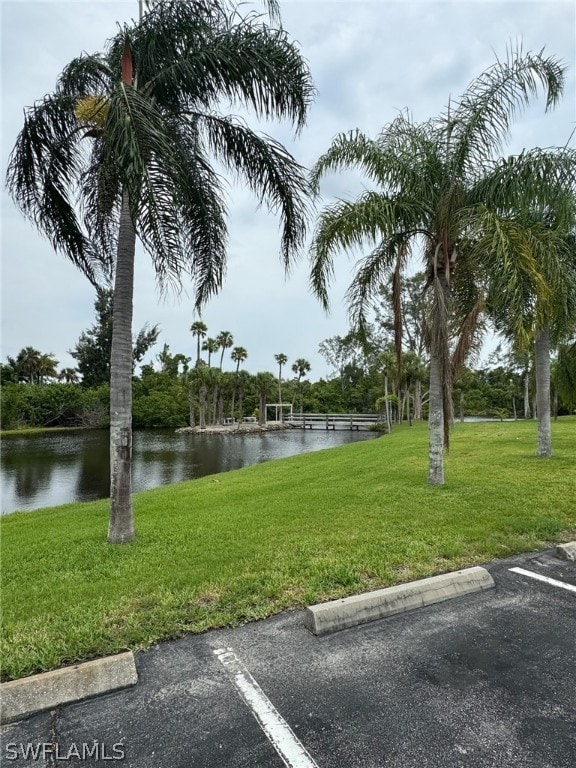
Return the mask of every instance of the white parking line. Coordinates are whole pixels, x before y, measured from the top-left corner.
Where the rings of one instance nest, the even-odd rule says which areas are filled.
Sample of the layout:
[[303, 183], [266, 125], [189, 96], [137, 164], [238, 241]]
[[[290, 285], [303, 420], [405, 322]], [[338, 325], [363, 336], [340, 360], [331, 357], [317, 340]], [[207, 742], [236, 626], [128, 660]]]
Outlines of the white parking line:
[[318, 768], [317, 764], [311, 757], [289, 726], [266, 696], [256, 681], [235, 654], [233, 649], [229, 648], [217, 649], [213, 652], [223, 665], [237, 689], [241, 697], [253, 714], [267, 737], [282, 759], [287, 768]]
[[535, 573], [518, 567], [509, 568], [510, 571], [533, 578], [557, 587], [563, 588], [572, 592], [576, 593], [576, 586]]

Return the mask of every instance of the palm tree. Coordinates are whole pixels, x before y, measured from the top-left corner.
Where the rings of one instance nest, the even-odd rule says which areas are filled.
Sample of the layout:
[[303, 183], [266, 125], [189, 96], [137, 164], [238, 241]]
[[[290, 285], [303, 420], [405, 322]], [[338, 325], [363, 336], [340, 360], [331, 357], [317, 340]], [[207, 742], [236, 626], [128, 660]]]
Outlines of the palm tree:
[[63, 382], [69, 384], [77, 383], [79, 379], [78, 375], [78, 371], [74, 368], [68, 367], [64, 367], [58, 374], [58, 380]]
[[251, 382], [250, 374], [246, 371], [238, 371], [236, 379], [236, 385], [238, 393], [238, 405], [239, 423], [242, 422], [244, 413], [243, 408], [244, 395]]
[[20, 351], [17, 356], [15, 362], [15, 367], [24, 380], [26, 380], [32, 385], [39, 376], [39, 370], [42, 357], [43, 357], [39, 350], [29, 346]]
[[221, 331], [218, 335], [216, 339], [218, 347], [222, 349], [219, 368], [222, 370], [222, 367], [225, 350], [233, 346], [234, 341], [232, 334], [228, 331]]
[[211, 356], [216, 353], [219, 347], [217, 340], [209, 337], [203, 342], [202, 346], [202, 350], [208, 352], [208, 368], [211, 364]]
[[243, 347], [238, 346], [233, 349], [231, 354], [231, 358], [236, 364], [234, 384], [232, 395], [231, 415], [234, 419], [234, 414], [235, 398], [240, 364], [246, 360], [248, 355], [247, 350]]
[[207, 326], [204, 322], [200, 321], [196, 321], [191, 325], [190, 330], [193, 336], [197, 337], [197, 350], [196, 367], [200, 364], [201, 360], [200, 355], [200, 351], [201, 339], [205, 337], [207, 332]]
[[[508, 135], [512, 120], [542, 85], [548, 109], [558, 103], [564, 84], [564, 69], [554, 58], [511, 51], [474, 81], [456, 104], [450, 103], [445, 113], [424, 123], [414, 123], [408, 114], [401, 114], [384, 128], [374, 141], [358, 131], [338, 135], [312, 171], [312, 184], [317, 188], [324, 173], [349, 166], [359, 167], [379, 189], [366, 191], [355, 202], [340, 201], [326, 208], [319, 218], [311, 249], [311, 277], [313, 289], [327, 309], [329, 303], [327, 290], [337, 250], [354, 248], [372, 240], [375, 249], [360, 261], [347, 295], [353, 324], [365, 331], [367, 314], [378, 286], [392, 276], [396, 351], [400, 356], [402, 327], [400, 305], [402, 278], [413, 246], [419, 245], [424, 258], [428, 297], [427, 336], [430, 355], [429, 430], [429, 483], [444, 483], [443, 446], [447, 446], [452, 413], [452, 379], [465, 360], [476, 337], [478, 322], [485, 308], [485, 281], [492, 272], [501, 275], [508, 294], [513, 296], [520, 281], [529, 281], [539, 293], [547, 289], [540, 262], [554, 259], [545, 230], [534, 228], [529, 231], [508, 213], [524, 201], [540, 201], [548, 195], [548, 179], [575, 178], [576, 152], [566, 149], [524, 151], [520, 156], [499, 161], [495, 159]], [[449, 320], [459, 325], [459, 341], [452, 351]], [[524, 308], [515, 304], [514, 311], [518, 317]]]
[[[551, 350], [571, 335], [576, 327], [576, 273], [574, 228], [576, 224], [576, 184], [549, 190], [550, 198], [545, 208], [539, 210], [533, 205], [515, 212], [527, 227], [543, 227], [549, 235], [554, 247], [542, 264], [547, 290], [537, 291], [535, 286], [527, 280], [517, 286], [517, 292], [510, 298], [503, 288], [500, 275], [492, 275], [488, 283], [488, 300], [496, 321], [505, 332], [516, 348], [525, 353], [533, 346], [536, 390], [537, 443], [536, 456], [549, 459], [552, 453], [550, 382]], [[518, 293], [522, 297], [523, 313], [516, 313], [513, 302]]]
[[248, 356], [247, 350], [244, 347], [238, 346], [233, 349], [231, 354], [231, 358], [236, 364], [236, 374], [238, 374], [240, 364], [246, 360]]
[[38, 383], [45, 383], [45, 379], [55, 379], [58, 375], [57, 370], [58, 362], [52, 353], [43, 353], [39, 358], [37, 371], [38, 375]]
[[268, 372], [258, 372], [253, 379], [257, 389], [259, 397], [259, 417], [258, 422], [260, 426], [265, 426], [267, 421], [267, 399], [275, 383], [272, 375]]
[[[278, 386], [279, 402], [282, 406], [282, 369], [284, 365], [289, 361], [286, 355], [282, 353], [279, 353], [274, 355], [275, 360], [279, 367], [278, 382]], [[282, 408], [280, 409], [281, 419], [283, 415]]]
[[[300, 358], [292, 364], [292, 371], [296, 374], [297, 378], [296, 386], [300, 394], [300, 412], [303, 413], [303, 397], [301, 385], [302, 378], [311, 370], [311, 365], [306, 359]], [[291, 405], [294, 406], [294, 398]]]
[[557, 393], [564, 403], [572, 413], [576, 402], [576, 340], [559, 344], [555, 380]]
[[245, 121], [221, 113], [223, 103], [245, 106], [260, 119], [288, 118], [298, 131], [303, 127], [313, 92], [309, 71], [299, 51], [282, 29], [272, 29], [258, 14], [239, 15], [229, 0], [157, 1], [138, 23], [124, 25], [109, 43], [104, 54], [82, 55], [66, 66], [53, 92], [29, 109], [9, 162], [7, 182], [15, 202], [59, 251], [64, 252], [93, 282], [114, 272], [114, 311], [111, 362], [111, 499], [108, 541], [125, 542], [135, 538], [131, 494], [131, 335], [135, 244], [137, 236], [152, 259], [160, 286], [179, 285], [184, 273], [192, 275], [197, 311], [222, 286], [226, 257], [226, 209], [220, 173], [210, 164], [211, 155], [242, 179], [282, 220], [281, 255], [287, 267], [305, 239], [308, 185], [303, 171], [284, 147], [269, 137], [250, 130]]

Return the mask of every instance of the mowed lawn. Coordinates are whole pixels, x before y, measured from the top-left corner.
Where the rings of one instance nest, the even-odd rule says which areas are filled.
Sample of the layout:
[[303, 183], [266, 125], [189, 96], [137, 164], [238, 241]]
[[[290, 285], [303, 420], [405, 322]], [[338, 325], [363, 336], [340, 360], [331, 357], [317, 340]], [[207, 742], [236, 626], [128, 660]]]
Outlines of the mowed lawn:
[[132, 544], [112, 547], [106, 543], [108, 501], [68, 505], [6, 516], [1, 522], [2, 580], [2, 679], [10, 679], [120, 650], [143, 648], [161, 639], [265, 617], [282, 610], [414, 579], [572, 539], [576, 533], [576, 419], [570, 416], [553, 423], [554, 457], [549, 460], [535, 458], [536, 422], [456, 424], [446, 465], [446, 486], [427, 486], [427, 425], [397, 428], [390, 436], [284, 459], [136, 494], [134, 500], [138, 540]]

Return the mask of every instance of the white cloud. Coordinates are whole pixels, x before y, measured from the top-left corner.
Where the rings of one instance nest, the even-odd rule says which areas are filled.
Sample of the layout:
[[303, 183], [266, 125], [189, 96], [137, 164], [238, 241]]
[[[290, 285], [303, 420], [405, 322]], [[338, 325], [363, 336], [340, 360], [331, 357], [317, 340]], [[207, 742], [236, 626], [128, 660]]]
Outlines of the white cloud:
[[[444, 110], [449, 95], [457, 97], [473, 77], [494, 61], [494, 52], [503, 56], [507, 43], [522, 38], [525, 50], [545, 50], [563, 59], [569, 68], [565, 100], [555, 112], [545, 116], [541, 99], [516, 124], [509, 151], [518, 151], [525, 146], [564, 144], [576, 123], [574, 107], [575, 78], [574, 5], [570, 1], [504, 2], [316, 2], [292, 0], [282, 3], [284, 26], [299, 43], [318, 87], [318, 97], [311, 110], [309, 124], [290, 147], [300, 162], [310, 166], [338, 132], [358, 127], [372, 136], [401, 109], [408, 107], [418, 121]], [[259, 209], [247, 190], [235, 185], [230, 188], [230, 233], [229, 264], [225, 287], [203, 312], [212, 336], [224, 329], [233, 332], [236, 343], [249, 349], [249, 370], [274, 369], [273, 354], [283, 351], [292, 359], [303, 356], [311, 361], [313, 378], [328, 373], [328, 367], [317, 353], [318, 344], [328, 336], [346, 333], [347, 323], [342, 298], [352, 268], [345, 256], [339, 259], [332, 314], [328, 319], [310, 294], [305, 259], [295, 267], [287, 281], [279, 259], [278, 221]], [[93, 321], [93, 289], [74, 267], [50, 248], [22, 218], [4, 192], [2, 230], [2, 356], [13, 355], [26, 344], [54, 353], [63, 365], [74, 364], [66, 352]], [[63, 66], [82, 51], [99, 50], [116, 29], [116, 24], [137, 15], [137, 2], [2, 2], [2, 154], [4, 167], [22, 120], [22, 108], [51, 90]], [[137, 255], [134, 329], [148, 321], [162, 325], [161, 343], [168, 341], [172, 350], [194, 355], [194, 342], [188, 329], [194, 318], [191, 298], [184, 293], [179, 301], [158, 298], [153, 272], [143, 252]], [[325, 195], [350, 196], [362, 189], [362, 181], [350, 173], [326, 179]], [[293, 142], [287, 126], [267, 125], [265, 130], [283, 141]]]

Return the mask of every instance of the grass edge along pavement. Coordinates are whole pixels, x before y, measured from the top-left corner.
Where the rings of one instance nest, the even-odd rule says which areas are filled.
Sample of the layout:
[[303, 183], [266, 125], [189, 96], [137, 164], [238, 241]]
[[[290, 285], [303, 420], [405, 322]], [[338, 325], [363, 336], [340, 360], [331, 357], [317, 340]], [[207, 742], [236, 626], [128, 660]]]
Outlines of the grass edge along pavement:
[[130, 649], [138, 650], [160, 640], [260, 618], [285, 610], [401, 583], [573, 539], [576, 531], [576, 510], [572, 501], [576, 493], [576, 419], [566, 416], [553, 424], [554, 456], [549, 461], [535, 458], [536, 425], [534, 421], [455, 425], [445, 487], [426, 486], [427, 425], [397, 428], [390, 436], [277, 460], [239, 470], [162, 487], [134, 495], [138, 539], [132, 544], [113, 547], [106, 543], [107, 500], [15, 513], [2, 519], [2, 677], [7, 680]]

